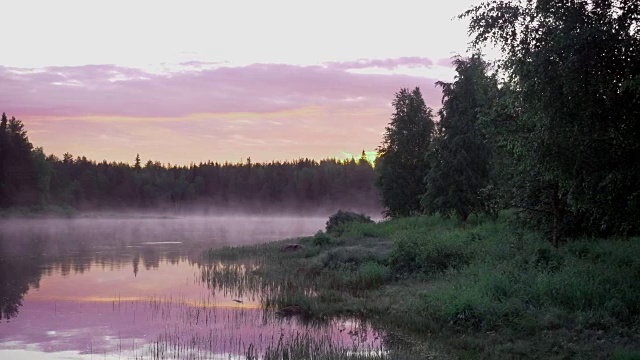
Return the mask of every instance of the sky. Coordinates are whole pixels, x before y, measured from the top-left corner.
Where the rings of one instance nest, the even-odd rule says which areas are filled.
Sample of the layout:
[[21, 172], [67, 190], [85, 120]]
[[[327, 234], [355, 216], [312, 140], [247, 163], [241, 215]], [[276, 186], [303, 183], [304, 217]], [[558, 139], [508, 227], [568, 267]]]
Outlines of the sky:
[[208, 161], [226, 162], [288, 160], [301, 158], [358, 157], [362, 150], [374, 155], [393, 112], [391, 102], [398, 89], [419, 87], [429, 107], [439, 108], [442, 95], [434, 82], [454, 80], [449, 58], [457, 54], [465, 55], [468, 48], [467, 22], [455, 17], [481, 0], [308, 1], [292, 0], [249, 1], [151, 1], [23, 0], [0, 3], [4, 29], [0, 34], [0, 110], [23, 121], [33, 144], [61, 157], [64, 152], [97, 160], [133, 162], [137, 153], [143, 159], [183, 165]]

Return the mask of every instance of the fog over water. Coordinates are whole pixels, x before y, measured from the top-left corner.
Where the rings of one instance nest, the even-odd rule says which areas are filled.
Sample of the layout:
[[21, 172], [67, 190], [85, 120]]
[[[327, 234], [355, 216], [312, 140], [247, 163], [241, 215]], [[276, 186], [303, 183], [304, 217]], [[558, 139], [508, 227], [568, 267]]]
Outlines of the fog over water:
[[[104, 358], [131, 358], [184, 357], [189, 352], [196, 352], [199, 358], [215, 358], [223, 355], [238, 359], [249, 344], [260, 350], [284, 338], [294, 338], [300, 334], [343, 344], [363, 343], [374, 344], [377, 338], [369, 327], [351, 319], [342, 319], [322, 327], [305, 325], [295, 318], [279, 319], [271, 312], [262, 310], [259, 294], [245, 289], [217, 288], [208, 283], [203, 274], [213, 265], [202, 261], [203, 250], [224, 246], [252, 244], [313, 234], [324, 227], [325, 217], [210, 217], [198, 216], [161, 218], [128, 214], [120, 217], [100, 218], [0, 220], [0, 358], [88, 358], [97, 354]], [[244, 270], [245, 264], [226, 264]]]

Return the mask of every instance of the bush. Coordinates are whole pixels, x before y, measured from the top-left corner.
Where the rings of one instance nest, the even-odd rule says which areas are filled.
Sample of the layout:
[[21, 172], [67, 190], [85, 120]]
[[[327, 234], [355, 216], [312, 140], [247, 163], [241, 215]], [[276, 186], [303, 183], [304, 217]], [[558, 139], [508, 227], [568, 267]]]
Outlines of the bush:
[[471, 256], [469, 247], [460, 236], [443, 237], [427, 234], [408, 233], [396, 237], [389, 258], [389, 262], [393, 270], [397, 275], [421, 273], [430, 274], [439, 273], [451, 268], [459, 268], [465, 265], [469, 262]]
[[389, 271], [388, 267], [373, 260], [368, 260], [358, 265], [340, 265], [323, 271], [319, 277], [318, 282], [322, 287], [354, 293], [375, 289], [383, 285], [389, 277]]
[[330, 250], [323, 254], [321, 260], [325, 268], [329, 268], [350, 267], [354, 268], [359, 266], [364, 263], [371, 261], [383, 264], [387, 262], [388, 255], [383, 252], [379, 252], [374, 249], [369, 249], [358, 246], [353, 247], [341, 247]]
[[357, 276], [358, 282], [360, 286], [366, 289], [370, 289], [382, 286], [385, 282], [389, 275], [389, 271], [387, 267], [371, 260], [362, 264], [359, 268], [357, 272]]
[[317, 255], [324, 248], [328, 247], [332, 247], [344, 244], [344, 239], [340, 239], [332, 237], [328, 234], [320, 230], [313, 236], [300, 238], [298, 242], [303, 245], [308, 247], [308, 250], [313, 250]]
[[316, 246], [322, 246], [329, 245], [331, 242], [331, 238], [327, 234], [322, 232], [323, 231], [318, 231], [312, 238], [311, 243]]
[[360, 214], [348, 211], [339, 210], [336, 214], [331, 215], [326, 223], [326, 232], [331, 235], [338, 236], [344, 232], [346, 224], [354, 222], [361, 223], [373, 223], [372, 219], [364, 214]]

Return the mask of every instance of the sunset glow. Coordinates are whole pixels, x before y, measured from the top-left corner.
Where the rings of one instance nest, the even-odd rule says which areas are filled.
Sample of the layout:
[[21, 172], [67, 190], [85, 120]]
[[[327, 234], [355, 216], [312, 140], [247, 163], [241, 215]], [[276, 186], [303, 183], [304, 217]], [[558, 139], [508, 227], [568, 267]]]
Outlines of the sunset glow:
[[[192, 0], [179, 7], [167, 2], [113, 2], [97, 5], [75, 0], [61, 4], [34, 0], [8, 4], [8, 27], [22, 29], [3, 39], [3, 56], [0, 65], [0, 110], [25, 122], [31, 142], [58, 156], [66, 152], [92, 159], [132, 162], [138, 152], [143, 159], [178, 164], [212, 160], [238, 162], [249, 157], [255, 162], [304, 158], [318, 159], [376, 150], [392, 112], [391, 101], [399, 88], [420, 86], [429, 106], [439, 108], [441, 93], [434, 85], [437, 80], [450, 80], [453, 76], [449, 57], [467, 50], [466, 23], [453, 18], [477, 1], [467, 0], [451, 5], [433, 1], [403, 1], [386, 4], [327, 2], [305, 5], [293, 1], [224, 3], [216, 5]], [[27, 17], [31, 26], [22, 26]]]

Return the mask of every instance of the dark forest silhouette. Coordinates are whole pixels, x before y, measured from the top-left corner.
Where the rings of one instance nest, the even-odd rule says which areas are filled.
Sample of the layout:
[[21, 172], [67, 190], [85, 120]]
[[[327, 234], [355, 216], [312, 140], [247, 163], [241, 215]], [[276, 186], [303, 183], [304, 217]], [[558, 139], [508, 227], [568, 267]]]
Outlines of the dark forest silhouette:
[[0, 208], [50, 205], [67, 206], [82, 210], [129, 208], [138, 209], [168, 209], [233, 210], [253, 212], [272, 210], [318, 212], [334, 211], [340, 208], [367, 210], [379, 209], [378, 193], [374, 186], [375, 172], [365, 157], [343, 161], [332, 159], [318, 161], [307, 159], [280, 162], [252, 163], [250, 158], [244, 163], [203, 163], [186, 166], [166, 165], [149, 160], [143, 165], [138, 154], [133, 165], [120, 162], [95, 161], [65, 153], [61, 159], [54, 155], [45, 155], [41, 148], [34, 148], [28, 138], [22, 122], [14, 118], [9, 119], [3, 114], [0, 136]]

